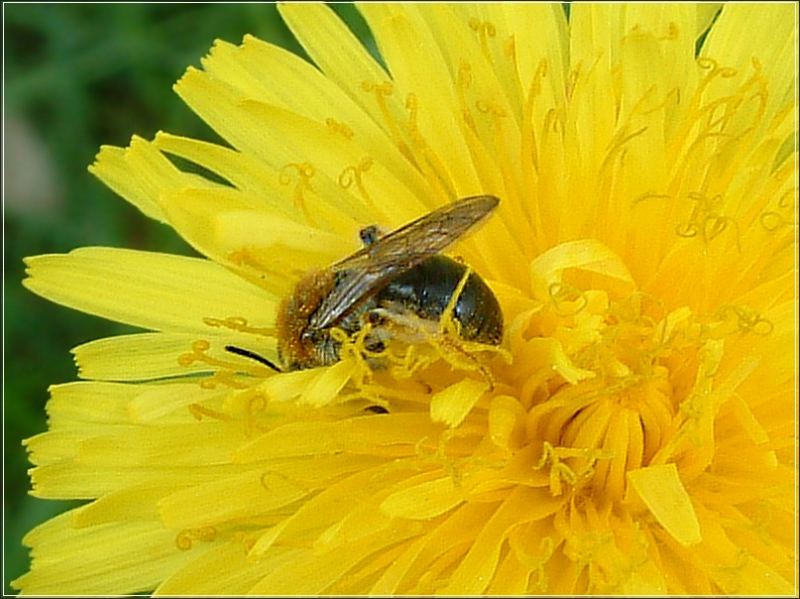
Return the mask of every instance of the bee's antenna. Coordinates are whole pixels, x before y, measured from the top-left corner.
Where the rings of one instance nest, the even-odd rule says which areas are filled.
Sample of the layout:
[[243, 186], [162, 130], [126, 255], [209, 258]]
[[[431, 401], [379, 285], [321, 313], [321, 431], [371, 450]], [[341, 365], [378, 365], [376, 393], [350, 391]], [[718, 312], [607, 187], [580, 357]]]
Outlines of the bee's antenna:
[[271, 361], [256, 353], [249, 350], [230, 345], [226, 345], [225, 350], [231, 353], [248, 358], [252, 359], [266, 366], [279, 373], [284, 372]]

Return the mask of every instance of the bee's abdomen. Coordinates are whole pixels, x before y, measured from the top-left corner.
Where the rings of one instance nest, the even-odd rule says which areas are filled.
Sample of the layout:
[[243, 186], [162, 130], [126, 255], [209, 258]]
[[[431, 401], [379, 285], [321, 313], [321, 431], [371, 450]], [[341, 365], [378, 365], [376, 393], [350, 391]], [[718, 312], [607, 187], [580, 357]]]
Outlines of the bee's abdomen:
[[[377, 299], [401, 304], [412, 310], [424, 319], [439, 320], [466, 271], [465, 266], [443, 255], [435, 255], [392, 280], [378, 295]], [[503, 316], [498, 302], [491, 290], [477, 273], [471, 272], [455, 306], [454, 315], [461, 325], [461, 336], [466, 340], [496, 345], [502, 340], [503, 328]]]

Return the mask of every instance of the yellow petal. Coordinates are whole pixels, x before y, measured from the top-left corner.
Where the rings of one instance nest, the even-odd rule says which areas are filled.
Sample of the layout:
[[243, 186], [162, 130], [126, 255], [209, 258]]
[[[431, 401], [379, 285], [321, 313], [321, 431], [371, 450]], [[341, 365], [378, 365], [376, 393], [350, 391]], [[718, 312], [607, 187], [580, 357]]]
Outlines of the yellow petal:
[[56, 499], [94, 499], [130, 486], [145, 485], [167, 478], [177, 487], [212, 480], [248, 469], [237, 465], [206, 465], [196, 468], [181, 466], [163, 466], [144, 469], [136, 467], [122, 467], [117, 463], [92, 465], [75, 460], [63, 460], [59, 462], [33, 468], [30, 472], [33, 489], [31, 494], [36, 497]]
[[[344, 86], [337, 85], [337, 78], [327, 78], [317, 68], [290, 52], [247, 35], [241, 48], [235, 49], [235, 62], [243, 65], [259, 81], [261, 73], [268, 72], [274, 84], [267, 87], [259, 85], [256, 92], [248, 95], [258, 101], [292, 111], [324, 125], [339, 138], [354, 141], [376, 162], [388, 169], [397, 179], [410, 186], [416, 196], [422, 198], [430, 195], [430, 189], [420, 174], [392, 141], [385, 129], [386, 121], [373, 119], [379, 112], [377, 102], [361, 87], [364, 81], [384, 82], [388, 77], [368, 69], [347, 82]], [[324, 33], [334, 31], [337, 27], [332, 22], [336, 22], [350, 35], [345, 25], [326, 6], [306, 4], [297, 9], [306, 13], [313, 13], [314, 18], [301, 20], [312, 25], [315, 43], [336, 43], [342, 40], [342, 35], [333, 34], [334, 40], [325, 39]], [[214, 69], [215, 52], [203, 64], [216, 77], [229, 82], [230, 67], [227, 63], [220, 69]], [[326, 46], [326, 57], [333, 57], [339, 67], [344, 57], [338, 52], [330, 52], [331, 46]], [[357, 89], [357, 98], [367, 101], [360, 103], [347, 93], [349, 84]], [[359, 44], [366, 59], [383, 72]], [[374, 106], [374, 111], [364, 110], [363, 104]], [[281, 10], [284, 15], [292, 13], [291, 4], [289, 10]], [[323, 64], [329, 62], [322, 57]]]
[[792, 582], [774, 570], [772, 564], [766, 564], [755, 555], [749, 551], [746, 543], [742, 543], [740, 538], [731, 534], [721, 525], [719, 514], [706, 511], [703, 515], [703, 544], [692, 548], [691, 555], [687, 557], [706, 572], [710, 579], [726, 594], [737, 595], [791, 596], [794, 590]]
[[458, 565], [444, 590], [446, 594], [469, 595], [482, 593], [491, 581], [498, 563], [501, 547], [510, 529], [518, 523], [537, 520], [549, 515], [561, 505], [560, 501], [554, 499], [547, 490], [518, 487], [509, 493], [508, 497], [496, 510], [492, 516], [478, 532], [466, 556]]
[[[271, 131], [281, 148], [289, 148], [292, 157], [314, 156], [313, 167], [316, 171], [313, 180], [321, 179], [320, 190], [326, 198], [335, 197], [338, 210], [348, 210], [362, 221], [370, 214], [393, 226], [407, 222], [435, 205], [424, 187], [417, 191], [406, 186], [406, 167], [395, 174], [355, 138], [344, 137], [334, 131], [326, 123], [310, 119], [295, 112], [265, 103], [245, 99], [240, 105], [256, 122], [261, 129]], [[382, 199], [392, 197], [392, 210], [388, 212]], [[261, 144], [271, 150], [271, 144], [266, 140], [261, 140]], [[326, 153], [313, 152], [320, 147], [327, 147]], [[347, 178], [357, 176], [356, 181], [349, 182]]]
[[622, 590], [625, 595], [640, 596], [659, 596], [668, 595], [668, 587], [662, 569], [657, 565], [651, 561], [647, 561], [644, 565], [634, 572], [629, 577], [622, 586]]
[[337, 399], [340, 392], [357, 368], [354, 362], [347, 360], [337, 363], [324, 369], [303, 391], [299, 398], [299, 403], [319, 407], [325, 406]]
[[388, 64], [396, 88], [394, 92], [403, 100], [411, 94], [418, 99], [416, 119], [416, 125], [430, 150], [437, 174], [445, 179], [444, 185], [461, 197], [483, 192], [460, 131], [458, 103], [455, 97], [455, 86], [440, 49], [429, 28], [414, 10], [398, 10], [397, 6], [372, 3], [363, 3], [358, 6], [379, 43], [381, 54]]
[[[318, 535], [320, 531], [342, 520], [343, 516], [340, 506], [345, 505], [352, 509], [359, 505], [367, 502], [387, 486], [386, 478], [389, 468], [386, 462], [375, 457], [366, 455], [339, 454], [334, 456], [315, 456], [315, 464], [320, 464], [320, 471], [330, 475], [333, 481], [321, 479], [318, 484], [324, 488], [301, 506], [293, 513], [277, 525], [269, 529], [257, 539], [250, 552], [253, 559], [260, 559], [268, 553], [278, 540], [296, 543], [298, 539], [308, 542], [308, 534]], [[306, 460], [296, 460], [295, 472], [287, 471], [287, 474], [300, 477], [309, 475]], [[412, 466], [392, 465], [391, 473], [399, 472], [402, 476], [410, 476]]]
[[155, 253], [111, 248], [82, 248], [63, 255], [44, 255], [26, 259], [29, 277], [23, 282], [28, 289], [54, 302], [106, 318], [145, 328], [175, 332], [202, 333], [209, 330], [203, 319], [250, 316], [257, 326], [269, 326], [276, 308], [275, 298], [211, 262], [199, 259]]
[[[149, 465], [153, 467], [166, 466], [198, 466], [225, 463], [230, 453], [243, 441], [243, 434], [235, 430], [233, 424], [209, 420], [198, 422], [193, 419], [189, 423], [170, 425], [133, 426], [119, 429], [112, 435], [94, 437], [86, 440], [80, 445], [80, 460], [85, 465], [115, 465], [121, 468]], [[185, 448], [193, 441], [199, 445], [193, 452], [186, 452]]]
[[158, 512], [155, 501], [174, 491], [174, 487], [170, 482], [162, 481], [156, 483], [135, 485], [107, 494], [78, 510], [74, 512], [73, 525], [77, 528], [81, 528], [116, 522], [123, 522], [131, 520], [158, 520]]
[[173, 333], [142, 333], [100, 339], [75, 347], [72, 351], [79, 368], [79, 376], [86, 379], [120, 381], [137, 381], [178, 376], [211, 370], [209, 366], [200, 362], [187, 365], [179, 365], [178, 356], [191, 351], [192, 343], [197, 340], [197, 335]]
[[250, 590], [254, 594], [278, 594], [282, 595], [295, 594], [305, 596], [322, 594], [333, 584], [344, 576], [348, 571], [370, 555], [385, 551], [387, 546], [403, 540], [414, 533], [401, 531], [402, 526], [398, 526], [398, 530], [390, 536], [379, 532], [360, 542], [347, 545], [325, 553], [318, 554], [308, 551], [301, 554], [281, 568], [275, 568]]
[[508, 395], [503, 395], [492, 398], [489, 411], [489, 434], [493, 442], [501, 448], [516, 449], [522, 446], [524, 442], [526, 412], [517, 399]]
[[[72, 513], [68, 511], [28, 534], [24, 542], [32, 547], [33, 564], [30, 572], [12, 582], [13, 586], [33, 595], [109, 595], [127, 593], [145, 592], [153, 588], [165, 577], [189, 558], [190, 552], [179, 551], [175, 543], [175, 532], [163, 528], [160, 523], [153, 521], [134, 521], [76, 529], [71, 526]], [[199, 554], [205, 549], [199, 543], [196, 550]]]
[[346, 451], [357, 453], [369, 453], [378, 451], [381, 446], [399, 445], [406, 446], [410, 453], [414, 453], [416, 443], [425, 438], [430, 439], [442, 431], [441, 426], [433, 424], [427, 414], [383, 414], [378, 418], [367, 416], [329, 422], [311, 422], [305, 421], [282, 425], [238, 448], [233, 455], [234, 461], [262, 460], [264, 456], [276, 457], [331, 454]]
[[[257, 519], [270, 511], [289, 504], [302, 498], [310, 491], [279, 472], [271, 472], [267, 467], [220, 479], [174, 492], [161, 499], [158, 503], [158, 510], [165, 525], [171, 528], [198, 528], [206, 526], [214, 526], [231, 521]], [[226, 500], [220, 501], [223, 496]]]
[[[543, 3], [522, 4], [518, 3], [499, 3], [505, 13], [507, 26], [514, 36], [514, 47], [520, 84], [526, 97], [533, 93], [536, 77], [542, 77], [542, 83], [541, 98], [537, 96], [533, 122], [539, 123], [544, 121], [544, 116], [548, 110], [557, 106], [562, 100], [569, 58], [567, 50], [568, 40], [566, 16], [559, 4]], [[541, 75], [542, 62], [547, 64], [545, 77]]]
[[[797, 38], [796, 12], [792, 5], [779, 3], [764, 5], [744, 3], [726, 3], [702, 47], [701, 54], [717, 61], [721, 67], [730, 67], [738, 71], [738, 76], [729, 78], [717, 77], [710, 92], [712, 98], [725, 95], [753, 74], [755, 59], [758, 63], [769, 86], [766, 111], [760, 122], [762, 128], [782, 108], [793, 100], [791, 92], [795, 84], [797, 73], [792, 58], [796, 52]], [[748, 35], [742, 36], [741, 31], [747, 31]]]
[[[89, 171], [100, 179], [113, 190], [142, 211], [146, 216], [163, 222], [167, 221], [156, 202], [161, 189], [179, 185], [185, 181], [179, 170], [162, 155], [156, 151], [143, 139], [134, 137], [129, 148], [124, 149], [111, 146], [102, 147]], [[135, 172], [140, 176], [131, 176]]]
[[291, 276], [295, 277], [312, 268], [322, 268], [357, 249], [357, 225], [351, 221], [352, 236], [334, 234], [266, 211], [259, 207], [254, 207], [254, 199], [248, 198], [236, 190], [213, 191], [185, 189], [162, 196], [162, 206], [172, 224], [197, 250], [221, 263], [229, 264], [235, 268], [241, 263], [255, 267], [247, 272], [261, 284], [278, 288], [273, 278], [285, 280]]
[[521, 344], [516, 364], [522, 369], [534, 372], [539, 371], [543, 376], [549, 371], [555, 371], [571, 384], [575, 384], [582, 380], [593, 378], [597, 375], [589, 370], [578, 368], [567, 355], [561, 343], [553, 338], [533, 338]]
[[29, 460], [35, 465], [44, 465], [58, 462], [65, 459], [74, 458], [77, 454], [80, 443], [84, 438], [82, 434], [76, 431], [69, 432], [63, 431], [57, 432], [51, 431], [38, 434], [24, 440], [23, 445], [27, 448]]
[[563, 271], [570, 269], [579, 269], [597, 273], [629, 284], [633, 283], [633, 278], [621, 258], [601, 242], [593, 239], [587, 239], [562, 243], [537, 256], [530, 265], [534, 295], [543, 301], [550, 301], [551, 286], [560, 284]]
[[420, 483], [393, 493], [381, 503], [380, 509], [390, 516], [415, 519], [428, 519], [450, 510], [464, 500], [464, 493], [456, 484], [453, 478], [448, 477]]
[[725, 3], [719, 2], [709, 2], [707, 3], [699, 3], [695, 5], [696, 17], [696, 23], [695, 36], [698, 37], [707, 30]]
[[[611, 142], [616, 126], [616, 115], [615, 96], [611, 75], [613, 66], [620, 60], [618, 54], [623, 31], [625, 5], [612, 3], [578, 3], [571, 7], [569, 24], [570, 32], [569, 43], [570, 66], [579, 70], [571, 105], [575, 128], [580, 134], [575, 136], [572, 151], [583, 158], [583, 164], [573, 165], [587, 168], [597, 168]], [[569, 210], [568, 205], [561, 210]]]
[[478, 381], [471, 379], [464, 379], [435, 394], [431, 400], [430, 409], [431, 419], [435, 422], [442, 422], [453, 428], [458, 426], [488, 389], [489, 385], [484, 381]]
[[47, 405], [50, 430], [74, 430], [85, 435], [111, 429], [116, 425], [130, 423], [128, 408], [129, 401], [141, 393], [142, 389], [135, 385], [101, 382], [74, 382], [50, 387], [51, 397]]
[[353, 101], [361, 105], [377, 124], [381, 122], [381, 115], [376, 104], [369, 95], [365, 93], [361, 85], [363, 81], [379, 83], [389, 80], [389, 75], [370, 55], [362, 44], [328, 6], [323, 4], [302, 4], [287, 3], [278, 5], [279, 12], [290, 29], [315, 63], [326, 76], [348, 94]]
[[147, 385], [140, 385], [138, 394], [130, 400], [127, 406], [128, 413], [131, 421], [137, 423], [157, 422], [162, 423], [188, 421], [195, 418], [187, 408], [193, 404], [199, 404], [205, 407], [211, 407], [213, 401], [218, 399], [218, 404], [230, 392], [225, 388], [206, 388], [195, 382], [193, 383], [178, 383]]
[[273, 568], [279, 568], [293, 559], [299, 550], [289, 550], [281, 548], [267, 558], [257, 561], [247, 560], [246, 544], [234, 541], [215, 543], [209, 550], [198, 556], [190, 551], [187, 562], [170, 574], [155, 590], [153, 596], [171, 596], [230, 595], [243, 596], [247, 594], [255, 583]]
[[371, 590], [372, 594], [383, 595], [412, 591], [419, 588], [418, 584], [421, 578], [428, 574], [432, 563], [459, 544], [471, 541], [472, 531], [478, 530], [491, 516], [496, 508], [495, 504], [466, 503], [447, 515], [444, 521], [417, 541], [409, 545], [405, 553], [398, 558], [384, 573]]
[[684, 546], [694, 545], [702, 540], [699, 523], [690, 497], [682, 483], [674, 463], [670, 463], [629, 471], [627, 475], [629, 483], [657, 520], [672, 537]]

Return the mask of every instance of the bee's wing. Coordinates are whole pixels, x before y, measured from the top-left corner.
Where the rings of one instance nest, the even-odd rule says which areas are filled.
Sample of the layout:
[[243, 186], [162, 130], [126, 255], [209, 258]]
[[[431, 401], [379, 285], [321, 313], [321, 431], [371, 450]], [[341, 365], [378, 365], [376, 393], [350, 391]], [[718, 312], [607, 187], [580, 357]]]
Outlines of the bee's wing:
[[489, 214], [500, 202], [495, 196], [481, 195], [462, 199], [434, 211], [390, 233], [331, 267], [338, 275], [337, 284], [311, 319], [311, 327], [320, 329], [332, 326], [360, 301], [369, 295], [376, 292], [393, 278], [415, 266], [427, 258], [439, 252], [452, 243]]

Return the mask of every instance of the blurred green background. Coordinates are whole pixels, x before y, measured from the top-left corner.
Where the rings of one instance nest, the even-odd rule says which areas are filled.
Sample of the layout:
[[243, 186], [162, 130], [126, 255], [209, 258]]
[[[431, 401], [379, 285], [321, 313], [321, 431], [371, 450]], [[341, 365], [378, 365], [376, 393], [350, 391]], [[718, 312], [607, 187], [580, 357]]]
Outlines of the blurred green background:
[[[198, 66], [216, 38], [238, 43], [246, 32], [304, 55], [271, 4], [4, 4], [4, 266], [3, 270], [4, 354], [3, 406], [4, 422], [4, 519], [3, 560], [4, 594], [13, 592], [8, 583], [28, 569], [28, 554], [20, 540], [29, 529], [71, 505], [65, 502], [36, 500], [28, 495], [27, 458], [20, 440], [46, 430], [45, 407], [48, 384], [72, 381], [77, 374], [68, 349], [92, 339], [127, 332], [126, 327], [53, 305], [26, 291], [20, 283], [24, 275], [22, 259], [29, 255], [66, 252], [79, 246], [104, 245], [190, 254], [195, 253], [168, 228], [150, 221], [86, 172], [101, 144], [125, 146], [133, 133], [150, 139], [158, 129], [217, 142], [219, 138], [177, 98], [170, 88], [189, 65]], [[361, 39], [369, 39], [368, 29], [351, 5], [336, 4], [334, 8]]]

